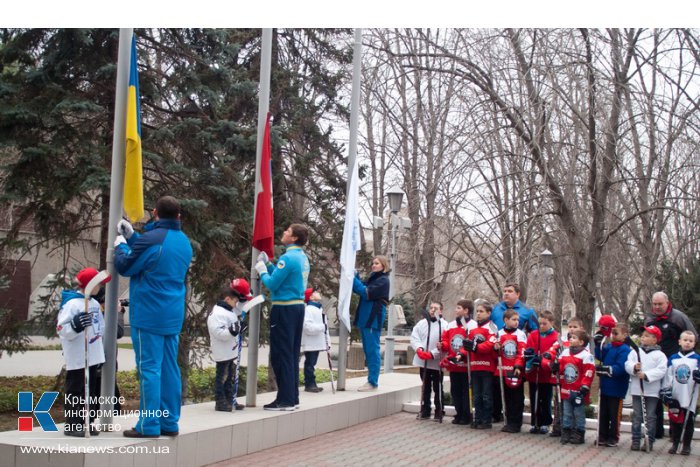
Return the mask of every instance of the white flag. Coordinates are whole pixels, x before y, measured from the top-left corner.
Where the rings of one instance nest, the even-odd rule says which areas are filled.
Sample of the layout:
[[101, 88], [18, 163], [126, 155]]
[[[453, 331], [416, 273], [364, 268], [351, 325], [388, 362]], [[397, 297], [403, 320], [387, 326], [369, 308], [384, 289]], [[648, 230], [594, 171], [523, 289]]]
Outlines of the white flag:
[[349, 186], [347, 198], [346, 214], [340, 258], [340, 274], [338, 304], [338, 315], [339, 319], [345, 326], [349, 333], [351, 331], [350, 314], [349, 310], [352, 294], [352, 289], [355, 267], [356, 252], [361, 248], [360, 229], [358, 215], [358, 187], [359, 181], [357, 162], [355, 162], [353, 169], [348, 182]]

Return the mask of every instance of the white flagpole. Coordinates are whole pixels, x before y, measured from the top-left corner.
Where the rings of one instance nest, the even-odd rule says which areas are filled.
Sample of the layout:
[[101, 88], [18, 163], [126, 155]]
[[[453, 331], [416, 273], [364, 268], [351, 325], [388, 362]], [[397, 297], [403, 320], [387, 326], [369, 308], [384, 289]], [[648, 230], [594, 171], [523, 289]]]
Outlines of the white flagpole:
[[[350, 298], [352, 294], [352, 276], [354, 275], [355, 251], [345, 253], [351, 259], [352, 268], [349, 263], [344, 266], [349, 269], [344, 270], [342, 262], [344, 257], [344, 249], [352, 247], [346, 244], [346, 234], [352, 243], [353, 234], [351, 225], [355, 225], [358, 230], [356, 233], [359, 237], [359, 222], [357, 218], [357, 196], [358, 186], [356, 161], [357, 149], [357, 139], [359, 119], [359, 108], [361, 87], [362, 29], [356, 28], [354, 38], [353, 63], [353, 72], [351, 100], [350, 133], [348, 163], [348, 178], [346, 198], [348, 202], [346, 209], [346, 218], [343, 239], [343, 246], [341, 250], [341, 273], [338, 306], [338, 316], [341, 324], [339, 328], [338, 379], [337, 386], [338, 390], [345, 390], [347, 359], [347, 347], [350, 333], [349, 310]], [[346, 292], [347, 282], [343, 285], [346, 274], [350, 274], [350, 290]], [[349, 227], [348, 222], [349, 216], [354, 217]], [[351, 202], [355, 203], [353, 209], [349, 206]], [[350, 214], [353, 210], [355, 214]]]
[[[272, 29], [266, 27], [262, 32], [258, 117], [256, 153], [256, 179], [255, 184], [256, 192], [253, 212], [255, 216], [257, 205], [257, 188], [260, 184], [260, 167], [262, 155], [262, 147], [267, 116], [269, 108], [272, 35]], [[261, 305], [257, 305], [250, 310], [249, 317], [248, 359], [246, 389], [246, 407], [255, 407], [257, 396], [257, 375], [260, 326], [261, 321], [260, 314]], [[252, 251], [250, 277], [254, 294], [260, 294], [260, 281], [255, 266], [256, 260], [259, 250], [253, 246]], [[252, 225], [255, 226], [255, 217]]]
[[105, 321], [104, 340], [105, 362], [102, 368], [101, 383], [101, 394], [105, 402], [101, 404], [102, 416], [100, 420], [103, 426], [112, 424], [112, 414], [116, 375], [116, 342], [117, 338], [119, 278], [114, 262], [114, 251], [113, 242], [117, 235], [116, 225], [121, 216], [123, 208], [123, 195], [126, 129], [126, 109], [131, 47], [133, 28], [122, 28], [119, 33], [119, 37], [114, 122], [111, 176], [107, 245], [107, 271], [115, 279], [106, 284], [105, 303]]

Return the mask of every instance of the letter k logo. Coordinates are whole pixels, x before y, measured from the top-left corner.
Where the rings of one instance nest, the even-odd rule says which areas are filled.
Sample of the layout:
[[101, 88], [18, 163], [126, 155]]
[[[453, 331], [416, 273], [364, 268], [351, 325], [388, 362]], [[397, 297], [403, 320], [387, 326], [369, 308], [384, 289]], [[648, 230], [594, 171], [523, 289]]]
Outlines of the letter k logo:
[[[42, 394], [36, 406], [33, 405], [33, 392], [18, 392], [18, 412], [29, 412], [33, 413], [37, 420], [43, 431], [59, 431], [49, 412], [58, 395], [58, 392], [46, 392]], [[33, 431], [33, 420], [31, 416], [28, 417], [18, 417], [18, 431]]]

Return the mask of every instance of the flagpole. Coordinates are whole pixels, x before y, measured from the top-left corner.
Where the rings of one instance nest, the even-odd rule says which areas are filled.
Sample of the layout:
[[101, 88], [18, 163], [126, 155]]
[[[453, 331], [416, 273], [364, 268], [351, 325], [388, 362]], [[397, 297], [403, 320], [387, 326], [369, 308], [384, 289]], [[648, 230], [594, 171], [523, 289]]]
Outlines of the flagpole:
[[[351, 99], [350, 133], [349, 144], [348, 167], [348, 181], [346, 189], [346, 199], [348, 198], [350, 187], [350, 178], [356, 164], [357, 142], [359, 115], [361, 67], [362, 41], [362, 28], [355, 28], [353, 58], [353, 71]], [[338, 372], [338, 377], [337, 386], [338, 390], [345, 390], [347, 359], [347, 349], [350, 332], [342, 323], [339, 326]]]
[[[262, 33], [258, 117], [258, 126], [257, 130], [255, 183], [256, 191], [253, 213], [254, 213], [253, 226], [255, 226], [255, 215], [257, 208], [257, 188], [260, 183], [260, 167], [262, 155], [262, 148], [269, 105], [271, 62], [272, 28], [263, 28]], [[249, 311], [248, 359], [246, 389], [246, 407], [255, 407], [257, 396], [257, 376], [260, 327], [261, 319], [260, 314], [261, 306], [257, 305]], [[252, 287], [255, 294], [260, 293], [260, 280], [254, 266], [259, 252], [258, 248], [252, 247], [250, 276]]]
[[111, 171], [110, 200], [107, 243], [107, 270], [114, 279], [107, 283], [105, 297], [105, 328], [103, 337], [104, 341], [105, 363], [102, 368], [101, 383], [101, 394], [105, 402], [101, 404], [102, 416], [100, 420], [103, 426], [112, 424], [112, 414], [116, 375], [116, 346], [118, 322], [118, 310], [119, 276], [114, 265], [114, 251], [113, 242], [117, 235], [116, 224], [121, 217], [123, 200], [124, 166], [126, 134], [126, 111], [128, 78], [130, 62], [131, 45], [133, 33], [133, 28], [121, 28], [119, 34], [119, 40], [116, 85], [113, 141]]

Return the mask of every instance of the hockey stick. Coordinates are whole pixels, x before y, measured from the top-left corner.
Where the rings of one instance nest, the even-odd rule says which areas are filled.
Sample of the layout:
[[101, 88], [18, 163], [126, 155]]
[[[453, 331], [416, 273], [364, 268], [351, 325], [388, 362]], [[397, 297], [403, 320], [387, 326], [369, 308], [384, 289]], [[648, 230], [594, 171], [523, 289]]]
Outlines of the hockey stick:
[[[245, 406], [237, 403], [237, 393], [239, 381], [243, 335], [247, 328], [242, 325], [239, 332], [238, 339], [237, 359], [234, 377], [234, 385], [232, 399], [232, 405], [235, 410], [243, 410]], [[264, 302], [265, 299], [263, 295], [258, 295], [248, 301], [241, 307], [242, 311], [241, 317], [244, 317], [247, 312], [254, 307]]]
[[322, 318], [324, 323], [325, 329], [324, 333], [326, 344], [326, 352], [328, 360], [328, 364], [330, 373], [330, 378], [332, 393], [335, 394], [335, 389], [332, 363], [331, 352], [330, 350], [331, 348], [329, 340], [328, 328], [327, 319], [326, 315], [322, 313]]
[[[561, 388], [559, 368], [556, 373], [552, 373], [555, 378], [554, 395], [555, 410], [552, 433], [550, 436], [556, 436], [556, 428], [558, 428], [560, 433], [562, 432], [563, 424], [563, 408], [560, 394]], [[553, 357], [553, 362], [558, 362], [562, 349], [561, 331], [557, 338], [557, 346], [555, 355]]]
[[[600, 447], [600, 428], [601, 422], [602, 390], [601, 388], [602, 384], [602, 377], [599, 377], [598, 399], [597, 418], [597, 428], [596, 435], [595, 444]], [[604, 336], [600, 344], [600, 357], [599, 361], [602, 366], [603, 363], [603, 349], [606, 337]]]
[[[426, 385], [429, 391], [428, 377], [427, 368], [427, 360], [424, 360], [423, 373], [422, 387], [421, 394], [421, 400], [420, 411], [416, 419], [421, 419], [421, 415], [425, 412], [425, 407]], [[421, 311], [422, 315], [426, 320], [428, 327], [426, 342], [426, 348], [430, 347], [429, 346], [430, 334], [430, 317], [427, 311], [425, 309]], [[428, 408], [428, 414], [430, 411], [430, 405]]]
[[[438, 384], [439, 392], [438, 397], [440, 408], [439, 407], [440, 412], [438, 418], [439, 423], [443, 422], [444, 411], [443, 398], [443, 373], [442, 368], [439, 363], [442, 358], [442, 353], [443, 352], [439, 351], [438, 358], [439, 376], [439, 380]], [[441, 326], [441, 321], [442, 317], [440, 314], [438, 317], [438, 342], [441, 342], [442, 335]]]
[[504, 420], [504, 424], [507, 424], [507, 413], [505, 397], [504, 388], [504, 384], [503, 380], [504, 376], [502, 363], [501, 350], [499, 350], [498, 356], [499, 376], [499, 380], [501, 393], [502, 411], [502, 415]]
[[[645, 397], [643, 379], [640, 379], [641, 398], [642, 416], [642, 420], [644, 428], [643, 433], [645, 444], [645, 448], [648, 453], [650, 450], [647, 420], [647, 414]], [[638, 362], [640, 365], [640, 372], [641, 370], [641, 359], [640, 355], [639, 348], [635, 342], [628, 336], [626, 342], [635, 352], [637, 356]]]
[[[85, 425], [84, 434], [85, 438], [90, 438], [90, 412], [89, 369], [89, 344], [90, 342], [87, 328], [83, 330], [84, 334], [84, 349], [85, 353], [84, 376], [84, 407], [85, 409], [84, 420]], [[105, 270], [101, 271], [90, 280], [84, 290], [84, 312], [89, 315], [89, 301], [94, 290], [103, 282], [108, 282], [111, 278], [110, 274]]]
[[[539, 403], [538, 399], [539, 393], [539, 379], [541, 360], [540, 361], [540, 365], [536, 365], [536, 375], [534, 401], [534, 409], [531, 418], [531, 426], [539, 430], [539, 426], [537, 425], [538, 417], [538, 407]], [[540, 352], [540, 335], [538, 330], [537, 356], [541, 359]], [[533, 405], [531, 400], [531, 407]]]
[[242, 325], [238, 335], [237, 347], [238, 345], [237, 354], [236, 365], [234, 377], [234, 383], [232, 399], [232, 405], [235, 410], [243, 410], [245, 406], [237, 403], [237, 393], [239, 381], [239, 376], [241, 356], [241, 350], [243, 338], [243, 333], [248, 329]]
[[689, 408], [697, 406], [697, 401], [695, 401], [695, 405], [692, 404], [695, 399], [695, 393], [697, 389], [697, 383], [693, 382], [693, 388], [691, 392], [691, 395], [688, 408], [686, 409], [684, 422], [683, 425], [680, 437], [680, 443], [685, 446], [684, 437], [686, 430], [688, 420], [690, 417], [691, 410]]

